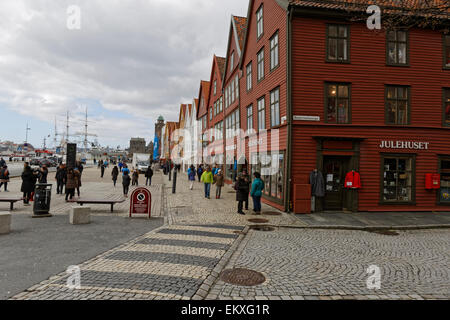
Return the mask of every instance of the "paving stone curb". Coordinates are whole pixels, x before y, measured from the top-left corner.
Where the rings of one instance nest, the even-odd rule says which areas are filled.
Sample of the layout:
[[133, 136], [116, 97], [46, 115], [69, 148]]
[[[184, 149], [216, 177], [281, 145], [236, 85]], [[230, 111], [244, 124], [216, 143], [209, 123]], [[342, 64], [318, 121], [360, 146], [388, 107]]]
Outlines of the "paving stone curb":
[[213, 270], [207, 277], [192, 298], [192, 300], [205, 300], [210, 290], [218, 279], [221, 273], [229, 263], [235, 253], [239, 248], [242, 242], [245, 238], [249, 230], [249, 226], [246, 226], [243, 231], [239, 236], [234, 242], [227, 252], [223, 255], [219, 262]]
[[446, 229], [450, 228], [450, 225], [446, 224], [441, 225], [423, 225], [401, 226], [378, 226], [374, 225], [370, 226], [358, 226], [336, 225], [318, 225], [308, 226], [286, 225], [267, 225], [270, 226], [280, 228], [306, 229], [324, 229], [347, 230], [365, 231], [382, 230], [417, 230], [440, 229]]

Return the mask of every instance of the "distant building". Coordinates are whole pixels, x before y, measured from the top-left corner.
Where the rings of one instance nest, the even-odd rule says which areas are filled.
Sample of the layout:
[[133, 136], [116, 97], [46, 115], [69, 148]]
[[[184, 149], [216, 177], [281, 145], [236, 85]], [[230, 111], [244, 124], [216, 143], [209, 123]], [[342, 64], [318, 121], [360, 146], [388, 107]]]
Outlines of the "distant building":
[[164, 119], [161, 115], [159, 117], [156, 124], [155, 125], [155, 134], [153, 146], [153, 158], [156, 162], [157, 161], [161, 158], [162, 152], [162, 145], [161, 140], [162, 142], [163, 129], [165, 126]]
[[147, 148], [145, 139], [143, 138], [132, 138], [130, 141], [130, 147], [129, 152], [131, 156], [135, 153], [145, 153], [147, 152]]

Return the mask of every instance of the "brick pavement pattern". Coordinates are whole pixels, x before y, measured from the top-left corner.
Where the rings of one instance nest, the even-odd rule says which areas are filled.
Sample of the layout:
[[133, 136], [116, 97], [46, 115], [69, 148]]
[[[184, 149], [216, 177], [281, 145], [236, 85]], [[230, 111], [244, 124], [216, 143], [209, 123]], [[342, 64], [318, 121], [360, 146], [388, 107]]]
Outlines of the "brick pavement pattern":
[[[266, 282], [258, 286], [242, 287], [225, 283], [219, 279], [212, 289], [206, 299], [265, 299], [269, 300], [290, 299], [304, 300], [333, 299], [450, 299], [450, 230], [440, 230], [404, 231], [398, 236], [389, 236], [366, 232], [337, 230], [298, 230], [281, 228], [273, 232], [264, 232], [251, 230], [237, 252], [233, 256], [226, 268], [245, 268], [258, 271], [266, 275]], [[381, 268], [381, 290], [367, 289], [368, 267], [375, 264]]]

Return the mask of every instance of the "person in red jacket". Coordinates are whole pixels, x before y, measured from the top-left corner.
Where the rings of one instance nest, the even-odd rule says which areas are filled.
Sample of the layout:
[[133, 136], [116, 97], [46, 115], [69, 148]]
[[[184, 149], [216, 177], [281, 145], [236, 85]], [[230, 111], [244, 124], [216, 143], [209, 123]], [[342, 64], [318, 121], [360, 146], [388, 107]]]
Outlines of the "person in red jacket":
[[353, 170], [347, 174], [345, 181], [345, 188], [358, 189], [362, 188], [361, 183], [360, 174], [357, 172]]

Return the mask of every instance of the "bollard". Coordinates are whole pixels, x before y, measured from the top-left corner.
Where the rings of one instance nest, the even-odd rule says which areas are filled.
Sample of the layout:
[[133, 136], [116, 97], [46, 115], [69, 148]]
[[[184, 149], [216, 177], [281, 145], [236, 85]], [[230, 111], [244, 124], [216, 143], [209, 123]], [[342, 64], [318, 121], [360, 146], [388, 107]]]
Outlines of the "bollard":
[[176, 188], [177, 174], [177, 170], [174, 170], [174, 176], [172, 189], [172, 193], [175, 194], [176, 192]]
[[171, 176], [172, 171], [169, 165], [169, 181], [172, 181]]
[[9, 212], [0, 212], [0, 235], [3, 234], [9, 234], [11, 230], [11, 213]]

